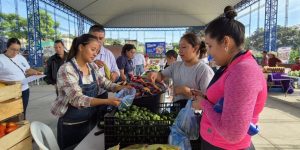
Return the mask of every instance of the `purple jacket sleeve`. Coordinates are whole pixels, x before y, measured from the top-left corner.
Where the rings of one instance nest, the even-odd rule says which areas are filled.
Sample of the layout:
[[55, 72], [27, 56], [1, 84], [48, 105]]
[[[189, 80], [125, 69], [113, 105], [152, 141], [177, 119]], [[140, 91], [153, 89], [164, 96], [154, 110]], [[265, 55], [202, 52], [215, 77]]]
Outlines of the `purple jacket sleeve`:
[[241, 63], [243, 64], [238, 64], [235, 68], [231, 70], [225, 80], [223, 112], [221, 113], [216, 113], [213, 109], [213, 105], [209, 102], [207, 100], [203, 100], [201, 103], [202, 108], [209, 121], [221, 136], [230, 143], [237, 143], [243, 139], [247, 134], [248, 129], [252, 118], [255, 105], [259, 91], [262, 91], [261, 79], [256, 76], [257, 71], [253, 70], [251, 66], [246, 63]]

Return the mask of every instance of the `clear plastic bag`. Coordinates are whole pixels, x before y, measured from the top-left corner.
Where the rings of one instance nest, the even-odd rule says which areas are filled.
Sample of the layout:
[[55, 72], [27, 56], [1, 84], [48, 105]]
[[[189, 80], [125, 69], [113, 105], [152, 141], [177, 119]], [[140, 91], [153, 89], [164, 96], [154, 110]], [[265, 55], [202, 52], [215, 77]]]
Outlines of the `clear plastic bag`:
[[125, 88], [127, 89], [123, 89], [117, 93], [116, 93], [115, 97], [116, 95], [116, 97], [121, 99], [121, 102], [119, 106], [118, 107], [119, 110], [123, 110], [129, 108], [132, 104], [135, 97], [136, 91], [134, 88], [129, 88], [131, 89]]
[[199, 127], [200, 119], [199, 115], [197, 115], [192, 107], [192, 102], [193, 101], [189, 100], [186, 105], [185, 108], [181, 109], [174, 122], [172, 126], [171, 127], [171, 132], [169, 136], [169, 144], [173, 145], [178, 146], [183, 150], [191, 150], [191, 147], [190, 140], [197, 140], [199, 137]]

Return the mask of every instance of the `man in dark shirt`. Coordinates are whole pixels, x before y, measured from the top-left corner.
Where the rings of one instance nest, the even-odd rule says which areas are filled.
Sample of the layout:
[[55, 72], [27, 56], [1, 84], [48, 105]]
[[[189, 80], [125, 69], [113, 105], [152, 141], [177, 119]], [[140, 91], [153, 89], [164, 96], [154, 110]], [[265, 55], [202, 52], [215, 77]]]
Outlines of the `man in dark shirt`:
[[262, 54], [263, 56], [261, 62], [261, 64], [264, 68], [264, 66], [268, 66], [268, 62], [267, 51], [263, 51]]
[[67, 53], [63, 50], [65, 49], [64, 44], [62, 41], [63, 40], [56, 40], [54, 43], [54, 48], [56, 53], [53, 55], [48, 59], [46, 68], [45, 73], [46, 77], [45, 78], [46, 83], [49, 84], [56, 85], [57, 79], [57, 74], [58, 70], [63, 63], [64, 65], [65, 59], [66, 61]]
[[283, 62], [279, 59], [278, 59], [276, 55], [278, 54], [275, 52], [270, 52], [269, 54], [268, 65], [271, 67], [275, 67], [282, 63]]

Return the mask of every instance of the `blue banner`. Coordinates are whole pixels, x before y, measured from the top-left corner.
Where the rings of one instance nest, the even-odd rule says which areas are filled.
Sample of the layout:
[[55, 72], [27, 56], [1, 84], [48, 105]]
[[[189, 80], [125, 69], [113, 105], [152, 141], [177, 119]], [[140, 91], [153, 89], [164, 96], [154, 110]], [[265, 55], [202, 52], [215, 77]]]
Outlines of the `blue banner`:
[[166, 43], [164, 42], [149, 42], [145, 43], [146, 54], [150, 57], [152, 58], [155, 57], [162, 57], [160, 56], [164, 57], [166, 52]]

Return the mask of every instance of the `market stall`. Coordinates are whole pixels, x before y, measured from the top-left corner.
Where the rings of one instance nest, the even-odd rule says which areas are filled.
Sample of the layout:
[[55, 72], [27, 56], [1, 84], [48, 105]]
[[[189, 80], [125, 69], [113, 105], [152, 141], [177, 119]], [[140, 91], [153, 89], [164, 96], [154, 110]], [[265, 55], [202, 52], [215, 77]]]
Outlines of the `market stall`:
[[[107, 149], [116, 146], [123, 148], [130, 146], [135, 145], [137, 147], [146, 147], [142, 144], [152, 145], [153, 144], [165, 144], [163, 145], [153, 145], [156, 146], [168, 147], [168, 139], [170, 132], [170, 128], [180, 110], [180, 106], [172, 103], [164, 103], [161, 96], [167, 89], [163, 83], [152, 83], [145, 78], [138, 76], [131, 78], [131, 82], [127, 83], [123, 82], [118, 84], [133, 86], [136, 90], [136, 94], [131, 107], [119, 110], [116, 108], [111, 108], [109, 112], [105, 116], [103, 124], [99, 123], [75, 149]], [[193, 149], [200, 149], [200, 144], [199, 140], [191, 141]]]

